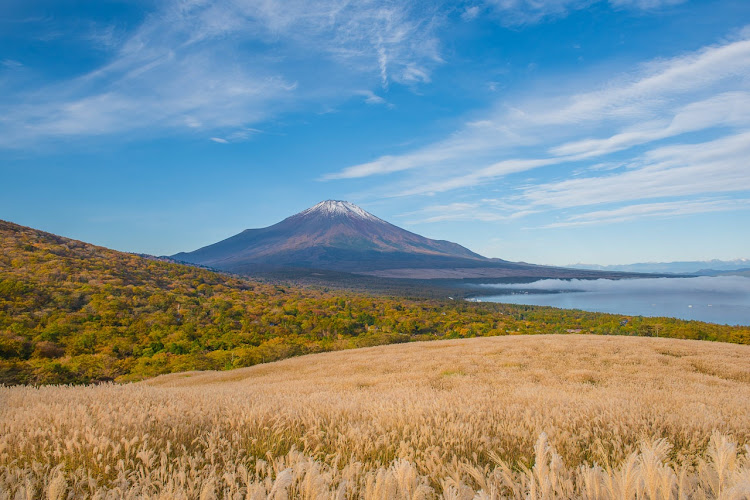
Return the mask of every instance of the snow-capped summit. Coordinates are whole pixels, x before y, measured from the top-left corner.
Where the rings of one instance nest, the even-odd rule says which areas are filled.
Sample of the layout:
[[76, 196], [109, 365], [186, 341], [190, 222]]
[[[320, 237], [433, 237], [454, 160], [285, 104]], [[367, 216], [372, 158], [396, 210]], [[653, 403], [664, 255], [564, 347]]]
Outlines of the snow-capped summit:
[[346, 201], [327, 200], [269, 227], [257, 229], [249, 229], [227, 239], [191, 252], [176, 254], [175, 259], [239, 273], [261, 267], [294, 267], [349, 271], [372, 269], [437, 266], [465, 266], [489, 260], [455, 243], [429, 239], [395, 226]]
[[335, 200], [327, 200], [317, 204], [301, 212], [296, 216], [305, 216], [313, 214], [319, 214], [331, 217], [339, 216], [354, 217], [366, 220], [375, 221], [383, 221], [360, 207], [347, 201]]
[[[604, 277], [601, 273], [594, 271], [575, 271], [486, 258], [450, 241], [429, 239], [391, 224], [347, 201], [326, 200], [268, 227], [256, 229], [249, 229], [224, 240], [191, 252], [181, 253], [171, 256], [176, 260], [202, 265], [239, 274], [249, 274], [282, 271], [286, 277], [291, 269], [292, 276], [301, 269], [340, 272], [399, 278], [431, 279], [436, 278], [452, 279], [518, 276], [522, 277], [577, 278]], [[315, 275], [325, 276], [316, 271]]]

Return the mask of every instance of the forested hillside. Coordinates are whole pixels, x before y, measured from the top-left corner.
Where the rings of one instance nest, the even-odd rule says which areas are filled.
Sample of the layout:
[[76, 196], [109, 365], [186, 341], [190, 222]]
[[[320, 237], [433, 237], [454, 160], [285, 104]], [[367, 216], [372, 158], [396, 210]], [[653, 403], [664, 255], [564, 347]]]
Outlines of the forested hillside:
[[233, 368], [314, 352], [407, 341], [511, 334], [576, 332], [604, 334], [651, 335], [750, 343], [750, 329], [660, 318], [625, 318], [621, 316], [525, 306], [381, 297], [248, 280], [201, 269], [123, 253], [0, 221], [0, 384], [84, 383], [109, 380], [128, 381], [176, 371]]

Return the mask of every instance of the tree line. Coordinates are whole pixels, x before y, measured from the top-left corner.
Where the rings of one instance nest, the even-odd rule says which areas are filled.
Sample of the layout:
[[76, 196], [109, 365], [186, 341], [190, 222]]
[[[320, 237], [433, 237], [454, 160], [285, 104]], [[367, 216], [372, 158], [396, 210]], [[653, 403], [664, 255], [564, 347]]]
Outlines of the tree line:
[[655, 336], [750, 343], [750, 329], [667, 318], [632, 317], [530, 306], [381, 296], [241, 278], [193, 267], [111, 250], [0, 221], [0, 384], [48, 384], [138, 380], [160, 374], [187, 370], [232, 369], [309, 353], [410, 341], [483, 336], [552, 333], [581, 333]]

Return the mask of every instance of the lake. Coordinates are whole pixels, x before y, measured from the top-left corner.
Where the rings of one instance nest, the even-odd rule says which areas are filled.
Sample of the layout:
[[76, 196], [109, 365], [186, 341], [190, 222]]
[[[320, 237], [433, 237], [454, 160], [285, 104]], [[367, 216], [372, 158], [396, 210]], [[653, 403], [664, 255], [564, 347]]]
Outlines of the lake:
[[714, 277], [633, 279], [617, 280], [566, 280], [550, 279], [520, 284], [488, 284], [478, 285], [483, 296], [478, 297], [480, 301], [549, 306], [560, 308], [619, 314], [633, 316], [661, 316], [731, 325], [750, 325], [750, 278], [735, 276]]

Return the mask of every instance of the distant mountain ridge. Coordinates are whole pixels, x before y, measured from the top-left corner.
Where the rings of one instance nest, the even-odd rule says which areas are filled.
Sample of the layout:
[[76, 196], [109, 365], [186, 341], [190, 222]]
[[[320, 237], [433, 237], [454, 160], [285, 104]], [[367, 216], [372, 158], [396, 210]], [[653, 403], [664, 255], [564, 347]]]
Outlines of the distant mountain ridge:
[[580, 263], [566, 266], [570, 268], [606, 271], [639, 272], [644, 273], [692, 274], [701, 275], [712, 275], [723, 274], [727, 272], [747, 270], [750, 266], [750, 260], [745, 258], [726, 261], [721, 260], [695, 261], [655, 262], [626, 264], [622, 265], [606, 265], [586, 264]]
[[327, 200], [268, 227], [257, 229], [248, 229], [226, 239], [190, 252], [181, 252], [170, 257], [175, 260], [240, 274], [251, 274], [282, 269], [315, 269], [367, 275], [386, 278], [438, 279], [526, 277], [606, 277], [598, 272], [567, 269], [512, 262], [484, 257], [456, 243], [424, 237], [393, 225], [349, 202], [338, 200]]
[[[607, 315], [578, 312], [567, 314], [544, 308], [539, 309], [497, 304], [472, 304], [459, 300], [463, 284], [452, 302], [446, 299], [453, 291], [438, 284], [429, 294], [415, 296], [406, 288], [388, 288], [388, 297], [337, 287], [328, 292], [321, 287], [298, 286], [293, 282], [252, 280], [171, 262], [166, 259], [118, 251], [0, 220], [0, 384], [62, 384], [137, 380], [163, 373], [191, 370], [220, 370], [328, 350], [416, 340], [503, 334], [509, 330], [518, 333], [559, 333], [582, 327], [607, 331], [612, 323]], [[672, 321], [661, 326], [660, 335], [750, 343], [748, 328]], [[640, 317], [621, 327], [620, 333], [636, 334], [653, 330], [654, 321]], [[371, 283], [380, 279], [351, 275]], [[431, 284], [419, 284], [421, 290]]]
[[348, 202], [339, 200], [327, 200], [266, 228], [248, 229], [234, 236], [191, 252], [184, 252], [171, 256], [177, 260], [205, 265], [228, 271], [240, 272], [271, 267], [293, 267], [331, 269], [349, 271], [380, 269], [387, 267], [411, 267], [417, 265], [482, 262], [490, 260], [453, 242], [426, 238], [393, 225]]

